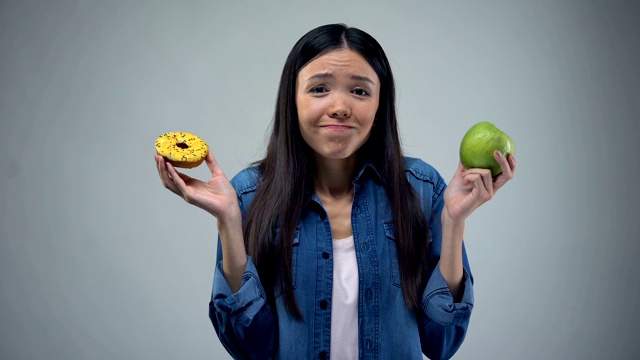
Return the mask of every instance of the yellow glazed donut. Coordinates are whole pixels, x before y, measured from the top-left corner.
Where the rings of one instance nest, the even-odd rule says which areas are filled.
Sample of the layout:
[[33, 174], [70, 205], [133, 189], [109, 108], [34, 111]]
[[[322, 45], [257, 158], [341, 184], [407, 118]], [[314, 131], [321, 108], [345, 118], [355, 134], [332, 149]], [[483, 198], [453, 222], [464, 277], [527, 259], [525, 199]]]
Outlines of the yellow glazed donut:
[[162, 156], [176, 167], [185, 168], [193, 168], [199, 166], [204, 160], [208, 152], [208, 145], [202, 139], [195, 135], [184, 132], [170, 132], [162, 135], [155, 141], [155, 147], [158, 154]]

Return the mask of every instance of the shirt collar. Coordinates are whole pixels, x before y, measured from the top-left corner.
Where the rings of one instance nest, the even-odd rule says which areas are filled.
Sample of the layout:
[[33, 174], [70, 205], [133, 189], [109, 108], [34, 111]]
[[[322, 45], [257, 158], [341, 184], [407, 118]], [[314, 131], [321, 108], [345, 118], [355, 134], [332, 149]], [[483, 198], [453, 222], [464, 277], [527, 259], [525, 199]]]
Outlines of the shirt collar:
[[370, 176], [376, 177], [378, 181], [383, 181], [383, 177], [373, 161], [371, 159], [367, 159], [363, 162], [359, 171], [355, 177], [352, 183], [358, 183], [366, 179]]
[[[357, 174], [352, 182], [354, 184], [360, 183], [371, 177], [383, 183], [383, 178], [375, 163], [369, 158], [361, 162], [360, 170], [357, 173]], [[308, 206], [311, 201], [321, 206], [322, 202], [314, 192], [310, 198], [307, 201], [304, 206]]]

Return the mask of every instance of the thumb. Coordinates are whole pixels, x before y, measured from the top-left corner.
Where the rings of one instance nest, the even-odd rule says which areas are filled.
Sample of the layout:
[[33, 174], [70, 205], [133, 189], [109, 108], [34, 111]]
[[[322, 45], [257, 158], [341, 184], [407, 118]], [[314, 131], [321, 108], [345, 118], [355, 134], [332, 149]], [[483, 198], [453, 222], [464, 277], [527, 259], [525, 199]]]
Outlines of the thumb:
[[459, 162], [458, 166], [456, 170], [456, 175], [464, 176], [467, 171], [467, 168], [461, 163], [463, 162]]

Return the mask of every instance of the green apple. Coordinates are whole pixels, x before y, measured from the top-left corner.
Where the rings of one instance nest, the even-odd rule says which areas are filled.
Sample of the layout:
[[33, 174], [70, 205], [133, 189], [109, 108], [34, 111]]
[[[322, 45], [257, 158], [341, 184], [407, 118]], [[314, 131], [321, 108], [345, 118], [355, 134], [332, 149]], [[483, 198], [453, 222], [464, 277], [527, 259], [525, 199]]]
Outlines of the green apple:
[[506, 134], [491, 123], [486, 121], [475, 124], [467, 131], [462, 140], [460, 146], [460, 159], [465, 168], [481, 168], [490, 169], [493, 176], [499, 175], [502, 171], [500, 166], [494, 157], [494, 151], [499, 150], [507, 159], [511, 154], [515, 154], [515, 146], [513, 140]]

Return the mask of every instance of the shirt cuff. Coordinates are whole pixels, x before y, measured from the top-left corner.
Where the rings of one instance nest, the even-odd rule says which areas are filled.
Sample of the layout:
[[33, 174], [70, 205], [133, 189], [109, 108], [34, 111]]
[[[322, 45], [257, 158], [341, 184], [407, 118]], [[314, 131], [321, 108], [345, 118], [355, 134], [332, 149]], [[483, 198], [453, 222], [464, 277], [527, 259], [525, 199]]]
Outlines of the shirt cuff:
[[466, 269], [463, 266], [463, 280], [464, 292], [460, 303], [455, 303], [452, 295], [440, 271], [439, 264], [434, 270], [428, 282], [422, 297], [421, 307], [425, 314], [432, 320], [444, 326], [457, 325], [461, 325], [468, 322], [474, 305], [473, 283]]
[[222, 260], [217, 264], [214, 276], [214, 281], [212, 295], [212, 302], [217, 311], [236, 317], [238, 321], [246, 325], [249, 324], [254, 317], [260, 310], [266, 302], [266, 294], [259, 279], [257, 270], [250, 256], [247, 256], [247, 264], [243, 276], [240, 289], [234, 294], [224, 276], [222, 265]]

